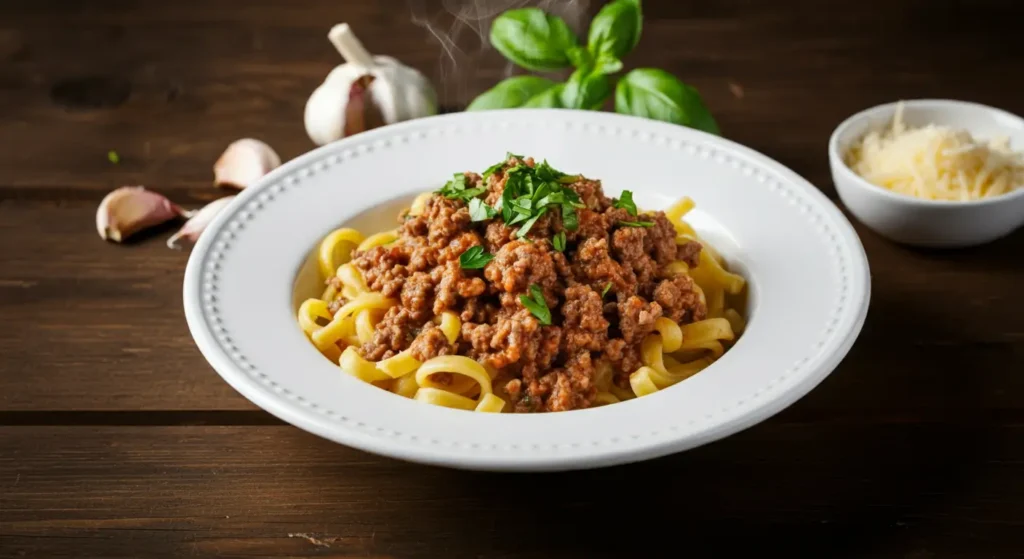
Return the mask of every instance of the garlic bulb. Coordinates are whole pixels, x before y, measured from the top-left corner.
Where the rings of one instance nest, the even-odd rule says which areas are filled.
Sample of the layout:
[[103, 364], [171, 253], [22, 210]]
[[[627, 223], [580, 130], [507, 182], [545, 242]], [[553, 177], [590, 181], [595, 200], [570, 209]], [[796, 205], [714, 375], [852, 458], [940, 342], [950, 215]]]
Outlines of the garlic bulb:
[[437, 110], [436, 94], [429, 82], [420, 72], [387, 56], [371, 56], [346, 23], [335, 25], [327, 36], [347, 63], [335, 67], [307, 101], [304, 118], [306, 132], [315, 144], [322, 145], [356, 133], [383, 125], [436, 114]]
[[239, 189], [245, 188], [281, 164], [280, 157], [270, 146], [260, 140], [249, 138], [245, 138], [232, 142], [215, 163], [213, 168], [215, 176], [214, 185], [218, 187], [229, 187]]
[[235, 195], [230, 195], [213, 201], [194, 213], [178, 232], [171, 236], [166, 243], [169, 248], [178, 249], [194, 244], [205, 229], [212, 221], [214, 217], [235, 199]]
[[108, 193], [101, 202], [96, 212], [96, 227], [101, 238], [119, 243], [138, 232], [179, 217], [188, 217], [190, 214], [160, 194], [150, 191], [141, 186], [125, 186]]

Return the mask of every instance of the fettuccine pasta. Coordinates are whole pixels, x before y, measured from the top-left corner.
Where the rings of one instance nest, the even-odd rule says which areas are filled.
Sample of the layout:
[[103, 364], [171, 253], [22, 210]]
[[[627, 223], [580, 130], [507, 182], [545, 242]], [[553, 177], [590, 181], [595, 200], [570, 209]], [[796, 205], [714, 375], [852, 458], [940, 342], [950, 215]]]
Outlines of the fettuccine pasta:
[[746, 326], [740, 310], [747, 280], [728, 269], [726, 262], [685, 219], [696, 203], [686, 196], [662, 212], [640, 211], [627, 190], [618, 199], [605, 198], [598, 182], [579, 176], [568, 176], [522, 156], [512, 155], [481, 174], [459, 173], [440, 190], [419, 195], [402, 215], [400, 227], [367, 236], [352, 228], [340, 228], [325, 236], [316, 253], [326, 287], [318, 297], [305, 300], [297, 311], [297, 323], [316, 348], [348, 375], [411, 400], [454, 409], [486, 413], [552, 411], [615, 404], [661, 391], [705, 370], [734, 345]]

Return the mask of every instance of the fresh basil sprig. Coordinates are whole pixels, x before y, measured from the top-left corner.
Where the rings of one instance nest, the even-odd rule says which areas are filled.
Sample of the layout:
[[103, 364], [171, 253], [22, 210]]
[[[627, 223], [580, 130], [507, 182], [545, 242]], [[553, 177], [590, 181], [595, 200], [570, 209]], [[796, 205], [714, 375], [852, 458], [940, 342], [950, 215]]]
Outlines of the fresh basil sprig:
[[[614, 91], [610, 77], [623, 69], [622, 59], [636, 47], [643, 30], [641, 0], [613, 0], [602, 7], [589, 25], [586, 46], [581, 46], [564, 20], [537, 8], [523, 8], [506, 11], [494, 20], [490, 34], [491, 44], [509, 60], [525, 69], [543, 72], [563, 69], [571, 66], [575, 69], [566, 82], [560, 83], [538, 76], [518, 76], [506, 79], [480, 95], [466, 109], [481, 110], [512, 108], [564, 108], [600, 111]], [[674, 123], [717, 134], [718, 126], [697, 90], [664, 71], [654, 68], [641, 68], [630, 72], [620, 79], [614, 88], [615, 112]]]
[[618, 0], [605, 5], [592, 20], [589, 30], [587, 47], [595, 59], [621, 59], [633, 49], [639, 41], [642, 28], [642, 14], [639, 0]]
[[507, 108], [515, 108], [523, 106], [534, 97], [557, 85], [554, 81], [537, 76], [527, 75], [509, 77], [499, 83], [473, 100], [467, 108], [468, 111]]
[[695, 89], [662, 70], [651, 68], [641, 68], [629, 72], [617, 83], [615, 105], [618, 112], [679, 124], [714, 134], [719, 134], [718, 125]]
[[508, 59], [521, 67], [536, 71], [548, 71], [561, 69], [569, 66], [568, 50], [577, 45], [577, 39], [565, 21], [556, 16], [548, 14], [537, 8], [522, 8], [506, 11], [493, 21], [489, 38], [492, 45]]

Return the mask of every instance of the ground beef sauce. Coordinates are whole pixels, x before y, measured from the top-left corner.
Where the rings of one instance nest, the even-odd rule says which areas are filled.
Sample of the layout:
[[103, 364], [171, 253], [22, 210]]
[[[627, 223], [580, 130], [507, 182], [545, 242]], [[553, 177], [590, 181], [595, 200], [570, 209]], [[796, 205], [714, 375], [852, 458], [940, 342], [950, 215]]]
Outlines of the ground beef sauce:
[[[615, 384], [628, 388], [628, 376], [640, 366], [640, 342], [653, 331], [656, 318], [664, 316], [683, 324], [704, 318], [706, 311], [689, 277], [668, 275], [665, 266], [678, 259], [693, 267], [698, 264], [701, 247], [696, 241], [677, 246], [675, 229], [662, 212], [631, 214], [605, 195], [599, 181], [569, 176], [558, 181], [580, 198], [571, 225], [556, 208], [535, 220], [524, 239], [516, 238], [520, 225], [506, 226], [500, 211], [492, 218], [472, 222], [467, 200], [436, 194], [430, 197], [421, 215], [403, 214], [397, 242], [356, 253], [353, 260], [370, 288], [400, 302], [382, 317], [371, 340], [358, 349], [367, 360], [381, 360], [407, 349], [420, 361], [444, 354], [465, 354], [496, 370], [495, 389], [518, 412], [560, 411], [590, 407], [596, 398], [595, 369], [611, 365]], [[511, 156], [485, 179], [476, 173], [465, 173], [465, 189], [485, 188], [478, 196], [493, 208], [501, 202], [509, 170], [520, 165], [536, 168], [533, 159]], [[451, 345], [434, 320], [443, 311], [454, 311], [462, 320], [461, 337]], [[531, 296], [531, 286], [537, 286], [551, 315], [550, 324], [545, 326], [521, 301], [520, 295]], [[480, 247], [494, 257], [482, 269], [463, 269], [459, 256], [473, 247]], [[564, 234], [564, 251], [555, 250], [553, 236]]]

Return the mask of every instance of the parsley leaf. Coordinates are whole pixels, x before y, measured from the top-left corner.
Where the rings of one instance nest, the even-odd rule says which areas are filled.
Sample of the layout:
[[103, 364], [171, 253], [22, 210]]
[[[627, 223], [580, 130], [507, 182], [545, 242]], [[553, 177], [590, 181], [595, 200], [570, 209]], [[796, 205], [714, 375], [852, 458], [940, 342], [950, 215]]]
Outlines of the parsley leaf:
[[622, 191], [621, 197], [614, 202], [613, 206], [617, 208], [624, 209], [632, 216], [637, 216], [637, 208], [633, 200], [632, 192], [627, 190]]
[[120, 157], [117, 151], [111, 150], [107, 153], [108, 161], [113, 164], [119, 164], [120, 160]]
[[619, 225], [631, 227], [653, 227], [655, 222], [648, 221], [619, 221]]
[[517, 233], [517, 238], [524, 238], [539, 218], [546, 214], [548, 210], [547, 207], [544, 207], [536, 214], [531, 217], [522, 225]]
[[467, 188], [466, 183], [466, 176], [462, 173], [457, 173], [453, 175], [453, 179], [449, 181], [436, 192], [449, 199], [468, 201], [485, 192], [487, 188]]
[[466, 269], [481, 269], [494, 258], [494, 255], [485, 252], [482, 246], [472, 246], [460, 255], [459, 260], [461, 268]]
[[571, 231], [578, 228], [576, 209], [586, 207], [581, 202], [576, 192], [562, 185], [566, 175], [550, 166], [546, 161], [532, 167], [520, 163], [525, 156], [509, 153], [503, 163], [490, 168], [484, 172], [496, 172], [500, 165], [505, 165], [510, 160], [519, 160], [514, 166], [505, 170], [505, 182], [501, 200], [495, 203], [495, 210], [500, 211], [502, 220], [509, 226], [520, 225], [517, 238], [524, 238], [529, 230], [544, 213], [551, 210], [560, 211], [565, 228]]
[[575, 231], [578, 227], [578, 217], [574, 208], [570, 205], [562, 205], [562, 212], [563, 226], [570, 231]]
[[536, 174], [541, 180], [548, 181], [556, 181], [565, 176], [565, 174], [551, 167], [545, 159], [542, 163], [536, 166]]
[[488, 205], [478, 198], [472, 198], [469, 202], [469, 210], [471, 221], [475, 222], [482, 221], [493, 218], [498, 213], [495, 209]]
[[603, 299], [612, 287], [612, 283], [608, 282], [604, 287], [601, 293], [601, 298]]
[[507, 159], [492, 165], [485, 170], [482, 175], [485, 180], [490, 176], [496, 173], [502, 169], [505, 165], [507, 163]]
[[540, 287], [535, 284], [530, 284], [530, 297], [524, 294], [519, 297], [522, 304], [526, 308], [538, 319], [541, 324], [546, 325], [551, 325], [551, 313], [547, 305]]
[[560, 231], [554, 236], [552, 240], [552, 244], [554, 249], [560, 252], [564, 252], [566, 245], [566, 236], [564, 231]]

